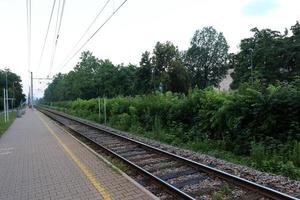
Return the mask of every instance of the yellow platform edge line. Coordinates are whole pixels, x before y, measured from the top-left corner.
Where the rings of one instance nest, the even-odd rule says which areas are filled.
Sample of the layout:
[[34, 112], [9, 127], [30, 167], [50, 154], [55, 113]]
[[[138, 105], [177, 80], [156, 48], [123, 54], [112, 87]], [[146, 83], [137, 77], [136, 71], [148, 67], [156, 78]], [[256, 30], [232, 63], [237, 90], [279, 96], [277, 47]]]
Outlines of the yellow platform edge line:
[[42, 118], [40, 114], [37, 115], [51, 134], [58, 142], [63, 148], [65, 151], [80, 169], [91, 183], [101, 195], [104, 199], [105, 200], [112, 200], [112, 199], [109, 193], [96, 178], [90, 171], [74, 154], [62, 141], [49, 126], [46, 121]]

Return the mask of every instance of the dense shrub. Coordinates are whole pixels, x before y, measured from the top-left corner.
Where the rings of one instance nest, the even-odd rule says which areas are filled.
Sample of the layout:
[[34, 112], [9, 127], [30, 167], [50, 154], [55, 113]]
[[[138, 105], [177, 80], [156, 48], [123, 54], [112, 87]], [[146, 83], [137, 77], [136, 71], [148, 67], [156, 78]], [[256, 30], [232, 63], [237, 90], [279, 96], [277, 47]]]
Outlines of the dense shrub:
[[[156, 93], [145, 96], [125, 97], [119, 97], [106, 100], [107, 122], [112, 126], [123, 130], [130, 131], [150, 137], [161, 140], [170, 144], [179, 145], [191, 144], [195, 149], [216, 148], [232, 152], [237, 155], [248, 155], [254, 160], [256, 166], [263, 169], [268, 168], [271, 163], [281, 160], [279, 168], [270, 169], [276, 172], [282, 169], [287, 173], [290, 168], [296, 176], [299, 171], [294, 172], [295, 166], [299, 166], [300, 117], [300, 84], [296, 81], [292, 84], [280, 84], [262, 89], [258, 83], [242, 86], [239, 90], [228, 92], [222, 92], [211, 89], [189, 91], [188, 95], [175, 94], [170, 92], [164, 93]], [[101, 117], [98, 116], [98, 99], [84, 100], [78, 99], [74, 101], [58, 102], [47, 104], [59, 108], [68, 113], [103, 123], [103, 99], [101, 99]], [[276, 160], [274, 161], [263, 161], [268, 158]]]

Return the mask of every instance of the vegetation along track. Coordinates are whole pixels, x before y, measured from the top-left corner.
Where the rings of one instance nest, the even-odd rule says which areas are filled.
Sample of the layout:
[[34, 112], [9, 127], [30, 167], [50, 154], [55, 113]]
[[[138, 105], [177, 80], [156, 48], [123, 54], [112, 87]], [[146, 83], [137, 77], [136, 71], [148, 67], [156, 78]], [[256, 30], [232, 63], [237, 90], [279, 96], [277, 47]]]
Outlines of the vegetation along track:
[[232, 188], [242, 188], [248, 192], [248, 198], [242, 199], [262, 199], [266, 198], [275, 199], [292, 199], [296, 200], [297, 198], [288, 195], [244, 179], [227, 173], [209, 166], [199, 163], [151, 146], [135, 140], [119, 135], [115, 132], [102, 127], [93, 123], [52, 110], [46, 108], [36, 107], [43, 113], [62, 124], [73, 132], [77, 133], [107, 152], [113, 156], [121, 160], [144, 176], [164, 189], [166, 193], [174, 195], [176, 198], [189, 199], [202, 199], [201, 197], [213, 192], [211, 190], [218, 191], [226, 185]]

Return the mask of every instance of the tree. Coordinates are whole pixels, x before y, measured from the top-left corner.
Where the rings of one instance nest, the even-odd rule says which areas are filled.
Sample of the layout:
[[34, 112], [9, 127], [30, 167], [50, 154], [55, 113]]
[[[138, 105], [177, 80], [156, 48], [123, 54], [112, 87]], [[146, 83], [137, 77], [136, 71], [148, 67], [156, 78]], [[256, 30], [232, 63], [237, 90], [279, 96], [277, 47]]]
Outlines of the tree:
[[147, 51], [143, 53], [142, 56], [140, 63], [140, 67], [138, 67], [136, 73], [135, 78], [135, 82], [134, 86], [137, 93], [140, 94], [145, 94], [150, 93], [153, 89], [153, 74], [152, 72], [153, 68], [151, 63], [150, 52]]
[[287, 55], [290, 55], [288, 65], [291, 72], [291, 77], [292, 75], [293, 79], [300, 74], [300, 24], [298, 20], [295, 25], [291, 27], [291, 30], [293, 34], [289, 39], [288, 50], [286, 50], [290, 53]]
[[212, 27], [205, 27], [201, 30], [197, 30], [194, 35], [191, 41], [191, 46], [187, 51], [185, 57], [185, 63], [188, 69], [192, 82], [192, 87], [198, 86], [200, 88], [204, 88], [210, 85], [217, 86], [221, 80], [225, 77], [227, 71], [228, 65], [228, 51], [229, 47], [227, 43], [225, 38], [221, 32], [219, 33]]
[[46, 90], [45, 89], [44, 98], [48, 100], [47, 101], [51, 102], [52, 101], [57, 101], [68, 100], [67, 96], [65, 96], [65, 91], [66, 91], [64, 87], [63, 87], [65, 80], [66, 75], [60, 73], [56, 75], [55, 76], [52, 82], [48, 86]]
[[93, 56], [91, 52], [87, 51], [82, 53], [80, 57], [81, 61], [77, 63], [76, 67], [74, 69], [75, 74], [74, 75], [76, 79], [76, 80], [73, 84], [74, 89], [76, 89], [78, 93], [78, 98], [88, 99], [92, 98], [97, 97], [97, 90], [96, 83], [97, 85], [95, 73], [97, 69], [98, 67], [99, 69], [99, 63], [100, 61], [94, 56]]
[[8, 97], [11, 98], [15, 98], [15, 100], [12, 104], [12, 101], [9, 101], [9, 107], [12, 108], [12, 106], [17, 107], [21, 102], [25, 102], [25, 95], [21, 92], [23, 92], [21, 80], [20, 76], [12, 72], [8, 69], [3, 69], [5, 70], [0, 70], [0, 86], [1, 90], [0, 95], [0, 110], [3, 110], [3, 93], [2, 89], [6, 87], [6, 73], [7, 75], [7, 79], [8, 93]]
[[127, 96], [132, 95], [135, 93], [134, 89], [134, 85], [133, 81], [135, 78], [135, 76], [137, 68], [135, 65], [130, 64], [127, 66], [120, 65], [116, 68], [118, 69], [118, 73], [116, 73], [115, 77], [111, 77], [116, 80], [115, 81], [114, 85], [116, 88], [116, 94], [119, 95], [123, 95]]
[[279, 81], [284, 81], [289, 82], [293, 81], [300, 71], [300, 34], [300, 26], [298, 21], [296, 25], [291, 27], [293, 35], [289, 37], [287, 29], [284, 34], [270, 29], [264, 29], [260, 30], [256, 28], [250, 29], [253, 33], [253, 37], [247, 38], [242, 40], [240, 46], [240, 52], [234, 56], [234, 62], [232, 62], [232, 66], [234, 69], [234, 73], [232, 74], [233, 82], [231, 85], [232, 90], [238, 88], [243, 82], [253, 82], [254, 79], [258, 79], [265, 87], [270, 84], [274, 84]]
[[168, 41], [164, 43], [157, 42], [155, 47], [153, 51], [152, 63], [154, 70], [153, 77], [154, 75], [154, 86], [157, 90], [160, 86], [162, 86], [164, 90], [168, 90], [167, 85], [168, 87], [169, 81], [169, 77], [167, 72], [168, 72], [173, 62], [180, 60], [180, 54], [177, 47], [173, 46], [175, 45]]
[[169, 71], [168, 70], [169, 82], [168, 89], [173, 92], [183, 93], [187, 93], [189, 88], [189, 80], [188, 73], [182, 62], [178, 61], [175, 61], [171, 63], [171, 65]]

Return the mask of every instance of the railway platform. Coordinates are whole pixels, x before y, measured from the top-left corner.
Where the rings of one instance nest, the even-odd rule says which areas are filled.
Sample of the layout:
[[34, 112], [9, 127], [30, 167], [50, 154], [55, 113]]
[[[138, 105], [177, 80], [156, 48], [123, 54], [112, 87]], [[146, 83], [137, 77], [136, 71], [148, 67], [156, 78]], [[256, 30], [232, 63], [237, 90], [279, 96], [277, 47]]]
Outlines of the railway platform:
[[21, 118], [17, 118], [12, 125], [0, 139], [0, 199], [3, 200], [15, 199], [13, 200], [38, 199], [57, 199], [61, 200], [68, 199], [81, 199], [85, 200], [92, 199], [101, 199], [105, 200], [112, 199], [140, 199], [140, 200], [153, 199], [156, 197], [131, 179], [114, 169], [71, 135], [63, 130], [41, 113], [35, 110], [27, 110], [26, 114]]

